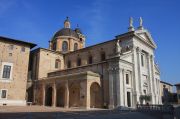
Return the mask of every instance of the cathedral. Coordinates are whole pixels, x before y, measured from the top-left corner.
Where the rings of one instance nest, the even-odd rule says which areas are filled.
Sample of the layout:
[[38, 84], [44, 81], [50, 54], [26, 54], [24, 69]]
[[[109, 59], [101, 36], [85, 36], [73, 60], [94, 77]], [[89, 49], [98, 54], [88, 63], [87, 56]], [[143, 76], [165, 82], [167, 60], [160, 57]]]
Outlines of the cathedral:
[[130, 17], [128, 32], [117, 36], [113, 39], [108, 41], [91, 46], [85, 47], [86, 38], [79, 28], [72, 29], [69, 17], [64, 22], [64, 27], [55, 33], [49, 43], [49, 49], [39, 48], [31, 52], [29, 73], [31, 72], [30, 78], [32, 82], [29, 87], [34, 87], [28, 92], [32, 92], [32, 102], [38, 105], [61, 107], [69, 108], [70, 107], [99, 108], [113, 108], [120, 106], [135, 107], [137, 103], [140, 103], [140, 95], [148, 95], [152, 98], [149, 103], [154, 104], [161, 104], [161, 97], [159, 96], [160, 78], [160, 73], [158, 68], [154, 61], [154, 50], [156, 49], [156, 45], [148, 31], [143, 28], [142, 19], [141, 17], [139, 21], [139, 26], [136, 30], [133, 25], [133, 19]]
[[[154, 58], [155, 57], [154, 52], [157, 46], [156, 45], [148, 30], [143, 27], [143, 21], [141, 17], [139, 20], [139, 27], [134, 29], [132, 17], [129, 21], [129, 27], [127, 32], [114, 37], [114, 39], [91, 46], [85, 47], [86, 37], [79, 27], [72, 29], [71, 27], [71, 23], [68, 16], [64, 22], [64, 27], [56, 32], [50, 40], [49, 43], [49, 48], [38, 48], [31, 50], [28, 65], [28, 72], [27, 77], [26, 92], [25, 99], [26, 102], [31, 102], [36, 105], [52, 106], [57, 107], [71, 108], [75, 107], [88, 109], [91, 108], [115, 108], [121, 106], [132, 107], [136, 107], [136, 104], [148, 103], [140, 99], [142, 96], [146, 96], [150, 97], [149, 104], [161, 104], [160, 87], [160, 72], [158, 67], [155, 63]], [[35, 46], [34, 44], [26, 43], [31, 48]]]

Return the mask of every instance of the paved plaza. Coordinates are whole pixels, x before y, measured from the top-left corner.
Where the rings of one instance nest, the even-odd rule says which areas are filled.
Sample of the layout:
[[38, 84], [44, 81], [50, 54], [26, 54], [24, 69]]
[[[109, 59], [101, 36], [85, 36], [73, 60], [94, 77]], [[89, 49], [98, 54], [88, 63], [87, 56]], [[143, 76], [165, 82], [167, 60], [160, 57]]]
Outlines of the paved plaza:
[[116, 111], [97, 109], [89, 109], [91, 110], [80, 109], [70, 108], [72, 109], [57, 108], [49, 107], [37, 106], [19, 107], [9, 107], [3, 106], [5, 107], [0, 107], [0, 119], [63, 119], [61, 118], [66, 119], [157, 119], [155, 118], [150, 116], [139, 112], [129, 112], [125, 111], [125, 112], [120, 111]]

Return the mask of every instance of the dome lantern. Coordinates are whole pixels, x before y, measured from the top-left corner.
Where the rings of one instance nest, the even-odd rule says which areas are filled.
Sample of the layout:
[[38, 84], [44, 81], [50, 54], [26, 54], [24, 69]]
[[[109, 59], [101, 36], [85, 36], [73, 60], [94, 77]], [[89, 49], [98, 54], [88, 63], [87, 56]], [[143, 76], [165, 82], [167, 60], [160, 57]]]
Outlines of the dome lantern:
[[70, 28], [70, 23], [69, 18], [68, 16], [64, 22], [64, 28]]

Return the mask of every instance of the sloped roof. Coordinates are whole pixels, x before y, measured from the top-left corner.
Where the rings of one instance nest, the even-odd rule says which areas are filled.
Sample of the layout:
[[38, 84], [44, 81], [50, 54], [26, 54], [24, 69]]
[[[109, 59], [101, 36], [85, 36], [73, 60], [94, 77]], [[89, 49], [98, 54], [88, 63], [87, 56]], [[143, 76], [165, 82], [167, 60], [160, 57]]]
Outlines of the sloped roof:
[[10, 38], [2, 36], [0, 36], [0, 40], [10, 42], [17, 43], [30, 46], [30, 48], [32, 48], [36, 46], [36, 44], [24, 41]]

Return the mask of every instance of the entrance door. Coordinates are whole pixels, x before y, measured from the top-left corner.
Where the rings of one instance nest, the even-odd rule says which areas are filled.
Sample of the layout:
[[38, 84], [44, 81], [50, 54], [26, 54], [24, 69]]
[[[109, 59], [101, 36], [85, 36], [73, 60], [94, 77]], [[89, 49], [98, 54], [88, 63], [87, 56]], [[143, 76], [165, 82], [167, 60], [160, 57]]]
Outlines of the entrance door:
[[64, 87], [60, 87], [62, 88], [57, 89], [57, 106], [60, 107], [64, 107], [65, 99], [65, 91]]
[[45, 97], [46, 106], [52, 106], [52, 87], [49, 87], [46, 91], [46, 99]]
[[128, 107], [131, 107], [131, 99], [130, 92], [127, 92], [127, 103]]

